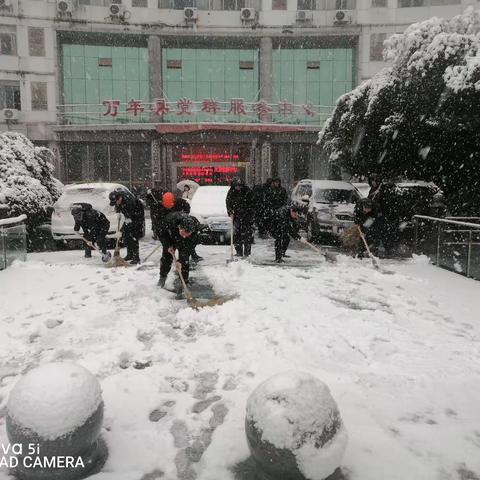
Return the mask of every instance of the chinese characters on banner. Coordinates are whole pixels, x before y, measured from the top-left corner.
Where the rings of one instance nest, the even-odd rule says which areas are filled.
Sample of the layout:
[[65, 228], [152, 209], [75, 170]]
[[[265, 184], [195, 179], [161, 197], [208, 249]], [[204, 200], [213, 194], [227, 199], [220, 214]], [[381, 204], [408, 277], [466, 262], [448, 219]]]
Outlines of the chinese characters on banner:
[[[271, 120], [272, 115], [279, 115], [283, 117], [306, 116], [315, 117], [319, 114], [318, 107], [311, 104], [296, 105], [287, 101], [283, 101], [278, 104], [270, 104], [263, 100], [256, 102], [247, 102], [243, 99], [237, 98], [233, 98], [228, 102], [220, 102], [214, 99], [205, 99], [200, 102], [186, 98], [182, 98], [175, 102], [170, 102], [163, 98], [159, 98], [154, 100], [152, 104], [144, 104], [152, 106], [149, 111], [162, 119], [167, 115], [188, 116], [197, 113], [206, 113], [216, 115], [233, 115], [239, 117], [244, 117], [253, 116], [264, 122]], [[119, 109], [121, 104], [119, 100], [104, 100], [102, 103], [105, 108], [102, 116], [107, 116], [116, 117], [119, 113]], [[131, 99], [126, 105], [125, 112], [135, 117], [146, 111], [140, 100]]]

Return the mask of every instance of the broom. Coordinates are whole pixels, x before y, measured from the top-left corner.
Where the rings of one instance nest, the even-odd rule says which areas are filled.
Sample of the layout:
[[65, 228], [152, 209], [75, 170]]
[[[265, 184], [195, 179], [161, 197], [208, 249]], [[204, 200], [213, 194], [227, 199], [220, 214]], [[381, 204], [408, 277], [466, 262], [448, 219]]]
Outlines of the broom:
[[361, 230], [360, 226], [356, 225], [359, 234], [361, 238], [369, 256], [375, 269], [380, 271], [380, 266], [377, 259], [373, 256], [366, 240], [365, 236]]
[[175, 268], [178, 275], [182, 284], [183, 293], [187, 301], [187, 304], [192, 308], [196, 310], [209, 306], [216, 306], [221, 305], [237, 297], [234, 296], [220, 296], [212, 298], [208, 300], [199, 300], [194, 298], [193, 295], [187, 285], [181, 271], [181, 265], [179, 268], [177, 265], [177, 260], [174, 254], [172, 254], [176, 266]]
[[118, 222], [117, 233], [116, 244], [113, 257], [111, 261], [106, 264], [106, 266], [110, 268], [115, 267], [122, 267], [120, 266], [126, 267], [130, 265], [120, 256], [120, 246], [119, 241], [121, 236], [120, 233], [120, 229], [121, 217], [119, 213], [118, 218]]
[[143, 264], [138, 266], [137, 266], [136, 270], [142, 270], [147, 266], [145, 262], [163, 245], [159, 244], [147, 255], [143, 261]]
[[324, 256], [326, 260], [332, 263], [336, 263], [337, 259], [335, 254], [331, 252], [322, 252], [322, 250], [306, 240], [303, 236], [300, 240], [301, 243], [305, 244], [311, 248], [311, 249], [320, 254]]
[[361, 243], [361, 238], [358, 230], [356, 224], [343, 232], [340, 237], [343, 245], [345, 248], [354, 252], [357, 251]]

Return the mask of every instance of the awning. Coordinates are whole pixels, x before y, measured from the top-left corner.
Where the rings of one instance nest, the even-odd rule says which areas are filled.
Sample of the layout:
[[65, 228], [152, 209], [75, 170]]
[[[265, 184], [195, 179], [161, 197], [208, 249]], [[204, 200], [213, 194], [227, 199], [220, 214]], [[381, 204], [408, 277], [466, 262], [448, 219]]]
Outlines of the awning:
[[262, 133], [278, 133], [301, 132], [310, 132], [315, 133], [321, 130], [321, 126], [311, 125], [297, 125], [275, 124], [265, 124], [217, 123], [164, 123], [156, 125], [156, 132], [163, 134], [171, 134], [194, 133], [209, 131], [249, 132]]

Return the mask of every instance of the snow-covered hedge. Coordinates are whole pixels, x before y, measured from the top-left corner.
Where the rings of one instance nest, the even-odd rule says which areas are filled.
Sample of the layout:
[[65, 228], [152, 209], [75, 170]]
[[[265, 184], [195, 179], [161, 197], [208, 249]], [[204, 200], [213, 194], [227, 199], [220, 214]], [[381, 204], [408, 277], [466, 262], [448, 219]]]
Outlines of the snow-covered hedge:
[[47, 216], [48, 210], [59, 197], [62, 190], [62, 184], [53, 177], [53, 154], [49, 149], [42, 147], [35, 147], [24, 135], [13, 132], [7, 132], [0, 135], [0, 205], [6, 206], [7, 216], [11, 217], [26, 214], [30, 225], [38, 224]]
[[451, 207], [459, 212], [474, 213], [480, 206], [480, 195], [478, 170], [480, 162], [479, 112], [480, 104], [480, 12], [469, 8], [463, 14], [450, 19], [433, 18], [410, 26], [401, 34], [394, 35], [385, 41], [385, 58], [393, 63], [380, 73], [338, 99], [335, 110], [319, 135], [319, 142], [330, 162], [356, 175], [381, 174], [390, 178], [400, 176], [434, 181], [445, 191]]

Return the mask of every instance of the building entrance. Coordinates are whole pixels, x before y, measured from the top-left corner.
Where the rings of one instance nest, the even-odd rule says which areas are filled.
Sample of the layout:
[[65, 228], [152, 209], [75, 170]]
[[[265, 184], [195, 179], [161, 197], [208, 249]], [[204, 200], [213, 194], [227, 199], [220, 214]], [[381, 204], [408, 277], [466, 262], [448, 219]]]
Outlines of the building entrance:
[[224, 145], [181, 145], [173, 149], [172, 167], [172, 179], [174, 184], [186, 179], [192, 180], [201, 185], [229, 185], [236, 176], [248, 183], [250, 178], [250, 146]]

